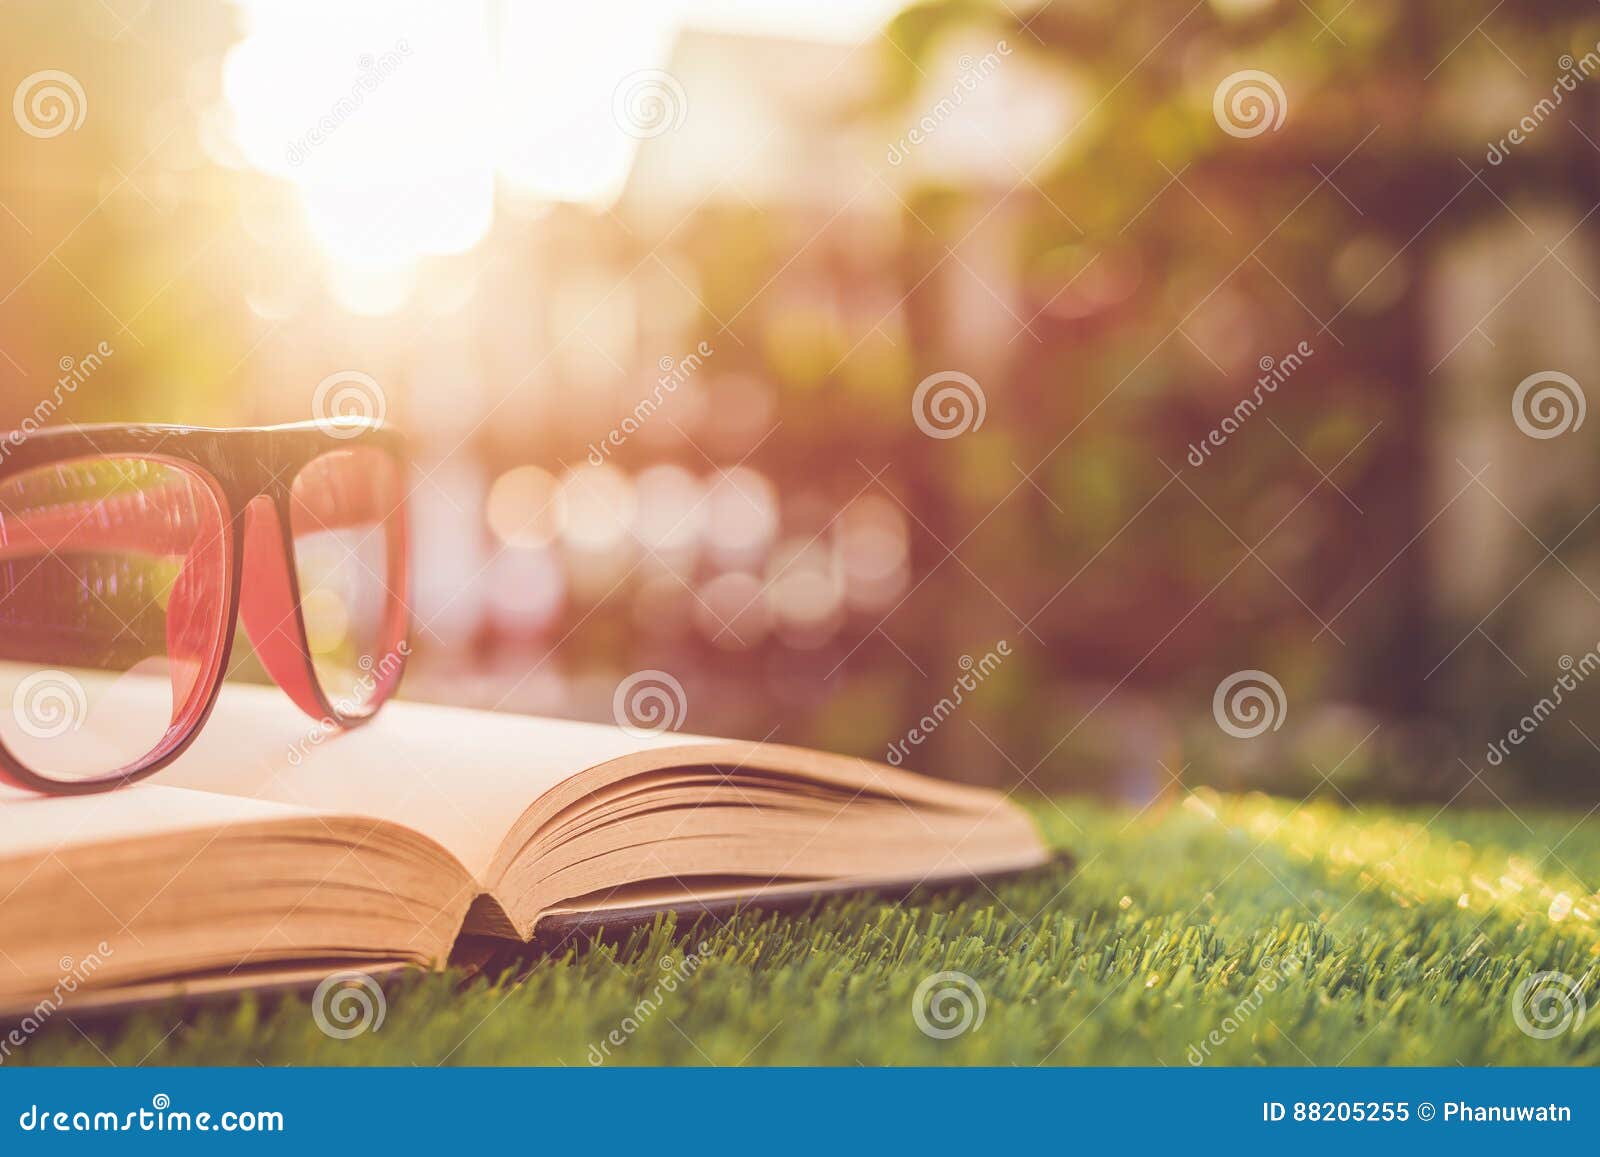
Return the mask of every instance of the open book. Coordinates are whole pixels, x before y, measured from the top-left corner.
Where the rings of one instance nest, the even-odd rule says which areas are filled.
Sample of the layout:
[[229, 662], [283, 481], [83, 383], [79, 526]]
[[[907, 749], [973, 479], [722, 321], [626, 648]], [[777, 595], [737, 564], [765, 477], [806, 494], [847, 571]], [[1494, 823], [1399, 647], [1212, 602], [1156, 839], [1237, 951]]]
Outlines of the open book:
[[76, 1000], [130, 1001], [180, 992], [305, 980], [338, 968], [441, 967], [463, 934], [527, 941], [546, 929], [638, 910], [1005, 873], [1044, 863], [1049, 854], [1023, 811], [993, 792], [936, 781], [881, 765], [782, 746], [706, 739], [675, 733], [642, 736], [608, 727], [395, 701], [369, 726], [338, 734], [321, 731], [275, 689], [229, 684], [194, 747], [151, 780], [111, 793], [61, 799], [0, 788], [0, 1009], [26, 1009], [65, 983]]

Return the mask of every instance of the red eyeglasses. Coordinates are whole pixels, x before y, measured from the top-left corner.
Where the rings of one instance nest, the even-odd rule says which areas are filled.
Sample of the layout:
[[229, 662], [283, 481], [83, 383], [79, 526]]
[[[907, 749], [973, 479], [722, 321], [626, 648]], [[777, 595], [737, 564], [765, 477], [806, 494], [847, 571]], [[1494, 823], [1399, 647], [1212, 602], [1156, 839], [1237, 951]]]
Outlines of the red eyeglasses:
[[344, 421], [226, 430], [187, 427], [110, 425], [42, 430], [19, 441], [0, 440], [0, 781], [57, 795], [102, 791], [140, 779], [170, 762], [193, 740], [217, 699], [240, 617], [262, 666], [304, 712], [342, 727], [364, 723], [396, 689], [407, 653], [405, 466], [400, 435], [376, 423]]

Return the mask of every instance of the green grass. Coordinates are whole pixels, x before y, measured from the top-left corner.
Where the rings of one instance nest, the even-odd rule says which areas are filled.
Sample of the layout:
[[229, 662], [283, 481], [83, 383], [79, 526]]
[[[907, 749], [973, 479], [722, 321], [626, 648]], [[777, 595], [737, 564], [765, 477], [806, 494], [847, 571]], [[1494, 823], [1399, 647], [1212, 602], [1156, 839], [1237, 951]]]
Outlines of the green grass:
[[[661, 1000], [609, 1054], [605, 1064], [1188, 1064], [1203, 1045], [1212, 1064], [1600, 1064], [1600, 1009], [1563, 1034], [1539, 1040], [1519, 1030], [1510, 1007], [1518, 981], [1544, 969], [1568, 973], [1596, 1005], [1600, 934], [1600, 822], [1565, 814], [1362, 809], [1203, 794], [1138, 815], [1072, 801], [1035, 806], [1052, 840], [1076, 853], [1079, 865], [970, 894], [925, 896], [906, 904], [855, 898], [796, 917], [748, 914], [709, 934], [698, 968], [680, 963], [689, 944], [663, 927], [618, 946], [585, 947], [492, 980], [453, 973], [385, 981], [387, 1016], [379, 1031], [340, 1041], [315, 1027], [307, 998], [247, 999], [209, 1006], [181, 1023], [174, 1010], [149, 1010], [103, 1026], [52, 1024], [9, 1063], [156, 1064], [586, 1064], [613, 1030], [623, 1035], [641, 1000]], [[983, 1024], [949, 1040], [927, 1037], [912, 1019], [913, 994], [928, 975], [962, 971], [983, 990]], [[663, 956], [688, 978], [664, 985]]]

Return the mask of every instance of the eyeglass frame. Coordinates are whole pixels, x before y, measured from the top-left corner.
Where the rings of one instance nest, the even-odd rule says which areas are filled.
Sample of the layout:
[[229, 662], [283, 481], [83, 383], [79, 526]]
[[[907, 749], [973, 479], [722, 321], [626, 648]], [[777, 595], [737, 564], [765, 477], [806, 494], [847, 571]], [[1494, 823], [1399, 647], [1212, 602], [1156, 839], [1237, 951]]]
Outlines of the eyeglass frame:
[[98, 777], [54, 779], [23, 765], [0, 736], [0, 782], [50, 795], [95, 794], [133, 784], [167, 767], [193, 743], [207, 723], [223, 687], [238, 624], [246, 567], [257, 576], [257, 595], [279, 611], [267, 641], [250, 640], [273, 681], [310, 717], [346, 730], [369, 722], [398, 687], [410, 649], [408, 524], [404, 499], [383, 519], [390, 561], [384, 638], [392, 641], [397, 661], [386, 662], [365, 709], [354, 713], [327, 695], [316, 674], [305, 624], [291, 528], [291, 493], [294, 480], [306, 465], [332, 451], [368, 447], [389, 454], [402, 481], [408, 467], [405, 440], [398, 430], [376, 420], [355, 417], [267, 426], [228, 428], [162, 424], [102, 424], [49, 427], [24, 435], [0, 435], [0, 487], [13, 476], [42, 467], [95, 458], [132, 458], [175, 465], [210, 489], [222, 516], [225, 606], [221, 641], [203, 677], [210, 686], [169, 727], [161, 742], [137, 761]]

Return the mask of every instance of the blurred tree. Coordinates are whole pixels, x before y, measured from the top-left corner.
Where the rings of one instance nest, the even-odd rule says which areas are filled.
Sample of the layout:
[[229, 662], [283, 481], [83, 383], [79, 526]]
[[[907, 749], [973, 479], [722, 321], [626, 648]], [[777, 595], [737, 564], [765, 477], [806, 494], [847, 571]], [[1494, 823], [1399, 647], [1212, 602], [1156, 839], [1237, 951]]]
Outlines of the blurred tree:
[[[955, 0], [911, 7], [888, 28], [886, 107], [912, 122], [951, 88], [953, 44], [1006, 43], [1002, 70], [1042, 64], [1086, 93], [1066, 133], [1035, 166], [1019, 160], [999, 187], [937, 175], [910, 184], [905, 216], [922, 258], [910, 271], [918, 375], [973, 357], [950, 340], [948, 283], [978, 276], [951, 256], [974, 225], [1012, 221], [1012, 258], [1022, 273], [1016, 330], [990, 383], [985, 437], [1028, 483], [1003, 504], [961, 502], [970, 480], [931, 451], [920, 456], [919, 511], [933, 538], [1005, 563], [997, 586], [1032, 623], [1054, 680], [1183, 692], [1198, 716], [1220, 678], [1241, 667], [1276, 672], [1301, 718], [1318, 701], [1351, 700], [1396, 723], [1386, 730], [1426, 783], [1449, 793], [1483, 763], [1467, 741], [1489, 713], [1463, 709], [1462, 683], [1482, 680], [1478, 657], [1439, 670], [1460, 625], [1440, 602], [1438, 567], [1473, 566], [1472, 545], [1456, 554], [1432, 530], [1466, 479], [1437, 461], [1452, 435], [1441, 410], [1440, 279], [1444, 259], [1525, 199], [1559, 203], [1576, 222], [1600, 201], [1594, 140], [1553, 123], [1495, 167], [1478, 159], [1586, 53], [1593, 64], [1600, 23], [1591, 4], [1552, 4], [1356, 6], [1277, 3], [992, 5]], [[1599, 124], [1593, 80], [1561, 114], [1577, 127]], [[1040, 756], [1080, 721], [1052, 719], [1037, 729]], [[1536, 678], [1491, 695], [1482, 703], [1518, 704]], [[1498, 68], [1494, 101], [1481, 96], [1485, 68]], [[1454, 737], [1439, 743], [1426, 720], [1448, 721]]]

